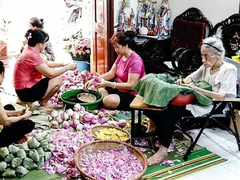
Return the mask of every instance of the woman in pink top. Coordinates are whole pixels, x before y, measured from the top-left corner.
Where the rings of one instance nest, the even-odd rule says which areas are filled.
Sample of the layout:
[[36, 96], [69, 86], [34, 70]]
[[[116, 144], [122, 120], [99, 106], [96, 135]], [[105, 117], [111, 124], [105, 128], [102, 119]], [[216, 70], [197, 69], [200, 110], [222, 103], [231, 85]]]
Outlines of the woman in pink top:
[[14, 87], [18, 96], [21, 101], [27, 102], [31, 102], [38, 101], [41, 106], [51, 106], [47, 104], [48, 100], [58, 91], [62, 84], [62, 79], [60, 75], [64, 73], [69, 70], [76, 70], [76, 64], [70, 64], [64, 65], [60, 63], [46, 61], [42, 59], [39, 53], [45, 49], [47, 41], [50, 39], [47, 33], [41, 29], [35, 29], [33, 30], [29, 30], [26, 36], [28, 40], [28, 45], [27, 47], [18, 58], [14, 68], [14, 75], [13, 79]]
[[[103, 102], [103, 107], [111, 109], [123, 109], [128, 108], [130, 104], [134, 98], [137, 92], [132, 90], [132, 88], [145, 74], [145, 69], [143, 61], [139, 55], [131, 49], [131, 46], [134, 42], [134, 40], [126, 35], [124, 32], [117, 32], [111, 37], [110, 41], [113, 45], [118, 56], [115, 62], [110, 70], [106, 73], [100, 76], [102, 78], [99, 84], [100, 90], [104, 95]], [[93, 81], [88, 81], [85, 85], [85, 91], [92, 85]]]

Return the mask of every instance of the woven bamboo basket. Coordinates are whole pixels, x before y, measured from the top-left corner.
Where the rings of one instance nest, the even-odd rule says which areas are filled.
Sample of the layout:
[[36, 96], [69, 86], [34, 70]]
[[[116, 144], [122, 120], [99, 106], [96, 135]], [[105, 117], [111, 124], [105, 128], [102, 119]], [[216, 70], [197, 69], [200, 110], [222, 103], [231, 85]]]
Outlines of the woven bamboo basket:
[[77, 149], [77, 150], [74, 155], [74, 158], [75, 164], [80, 173], [85, 179], [90, 180], [98, 180], [93, 177], [87, 174], [83, 171], [81, 167], [82, 161], [82, 156], [93, 152], [99, 150], [107, 150], [115, 148], [119, 148], [126, 147], [140, 160], [143, 166], [143, 169], [141, 173], [139, 173], [139, 175], [133, 179], [131, 180], [137, 180], [141, 178], [147, 169], [147, 160], [143, 153], [133, 146], [125, 142], [109, 140], [107, 141], [102, 140], [98, 140], [84, 145]]
[[[91, 133], [96, 139], [101, 140], [111, 140], [122, 141], [126, 142], [127, 141], [131, 138], [131, 134], [127, 131], [122, 129], [122, 128], [114, 126], [106, 125], [95, 125], [97, 126], [93, 126], [90, 131]], [[113, 129], [113, 128], [118, 130], [124, 133], [125, 135], [126, 133], [126, 138], [125, 140], [121, 140], [118, 136], [116, 139], [99, 139], [96, 135], [96, 131], [97, 133], [100, 129], [101, 130], [106, 128]]]

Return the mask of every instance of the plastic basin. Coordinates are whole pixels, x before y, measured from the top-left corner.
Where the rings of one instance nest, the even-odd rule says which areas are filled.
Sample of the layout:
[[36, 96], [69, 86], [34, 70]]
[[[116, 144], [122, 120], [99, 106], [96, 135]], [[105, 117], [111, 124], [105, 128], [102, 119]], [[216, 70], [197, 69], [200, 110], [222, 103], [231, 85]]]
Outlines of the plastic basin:
[[84, 106], [86, 110], [94, 110], [98, 108], [103, 98], [102, 92], [101, 94], [100, 92], [93, 90], [89, 90], [88, 92], [96, 96], [97, 100], [92, 102], [84, 102], [84, 103], [78, 100], [77, 96], [79, 93], [86, 92], [82, 89], [77, 89], [73, 90], [70, 90], [63, 93], [60, 97], [61, 101], [65, 104], [67, 108], [72, 108], [75, 104], [79, 103], [80, 105]]

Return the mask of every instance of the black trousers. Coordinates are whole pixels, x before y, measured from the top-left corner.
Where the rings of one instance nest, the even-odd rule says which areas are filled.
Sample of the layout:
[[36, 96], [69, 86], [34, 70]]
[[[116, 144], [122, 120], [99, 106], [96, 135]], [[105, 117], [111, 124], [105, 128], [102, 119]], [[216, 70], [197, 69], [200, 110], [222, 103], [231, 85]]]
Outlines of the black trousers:
[[177, 106], [169, 105], [168, 108], [163, 111], [159, 112], [153, 111], [145, 111], [144, 114], [148, 117], [155, 122], [156, 126], [156, 133], [155, 133], [158, 138], [159, 142], [164, 146], [168, 148], [170, 145], [174, 133], [175, 127], [176, 122], [182, 117], [185, 116], [192, 115], [190, 111], [186, 110], [186, 106]]
[[[35, 125], [35, 123], [31, 120], [21, 120], [19, 121], [14, 123], [9, 126], [5, 126], [0, 133], [0, 147], [4, 147], [9, 145], [15, 142], [16, 142], [21, 139], [24, 135], [29, 133], [34, 129]], [[10, 106], [12, 105], [8, 106], [10, 105], [3, 107], [8, 110], [13, 110], [15, 109]]]

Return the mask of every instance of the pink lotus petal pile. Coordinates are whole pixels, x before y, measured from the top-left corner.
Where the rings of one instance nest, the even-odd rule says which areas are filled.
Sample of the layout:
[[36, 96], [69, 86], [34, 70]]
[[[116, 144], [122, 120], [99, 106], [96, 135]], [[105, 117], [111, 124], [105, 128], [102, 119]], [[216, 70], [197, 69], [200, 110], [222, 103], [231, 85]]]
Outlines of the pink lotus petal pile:
[[130, 180], [135, 178], [140, 175], [140, 174], [143, 170], [143, 165], [141, 161], [126, 147], [122, 148], [116, 148], [105, 150], [96, 150], [95, 152], [87, 153], [82, 153], [80, 156], [80, 166], [83, 171], [84, 172], [88, 175], [93, 177], [98, 180], [105, 180], [109, 179], [114, 180]]
[[77, 148], [86, 143], [91, 142], [94, 140], [90, 133], [85, 132], [90, 130], [88, 129], [84, 129], [80, 132], [69, 132], [69, 131], [65, 129], [61, 129], [57, 131], [56, 131], [51, 135], [52, 143], [56, 146], [54, 150], [52, 151], [53, 155], [53, 156], [44, 163], [43, 168], [50, 174], [55, 174], [53, 173], [62, 174], [66, 174], [68, 179], [69, 178], [75, 178], [79, 176], [79, 172], [76, 168], [75, 164], [73, 160], [74, 158], [74, 154]]

